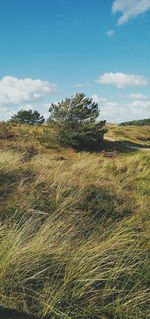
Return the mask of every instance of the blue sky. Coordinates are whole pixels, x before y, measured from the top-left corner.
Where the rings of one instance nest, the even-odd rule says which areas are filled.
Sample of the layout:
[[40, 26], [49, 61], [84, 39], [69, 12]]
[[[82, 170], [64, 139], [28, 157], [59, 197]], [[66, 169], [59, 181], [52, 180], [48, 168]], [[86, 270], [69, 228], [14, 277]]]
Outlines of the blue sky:
[[0, 0], [0, 116], [0, 120], [5, 120], [22, 108], [27, 109], [31, 108], [39, 110], [44, 116], [48, 117], [48, 107], [52, 102], [59, 101], [67, 97], [71, 97], [76, 92], [83, 92], [97, 102], [101, 111], [101, 118], [116, 123], [127, 120], [146, 118], [150, 117], [150, 0], [41, 0]]

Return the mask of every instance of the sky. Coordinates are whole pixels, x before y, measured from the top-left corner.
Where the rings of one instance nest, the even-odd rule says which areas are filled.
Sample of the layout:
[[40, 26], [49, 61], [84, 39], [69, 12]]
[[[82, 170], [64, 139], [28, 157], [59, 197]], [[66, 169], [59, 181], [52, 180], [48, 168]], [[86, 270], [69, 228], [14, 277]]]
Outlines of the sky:
[[98, 103], [100, 111], [100, 119], [104, 119], [108, 122], [117, 123], [132, 120], [150, 118], [150, 0], [24, 0], [0, 0], [0, 121], [5, 121], [21, 109], [27, 109], [38, 110], [46, 119], [49, 115], [48, 110], [51, 104], [73, 96], [77, 92], [83, 93]]

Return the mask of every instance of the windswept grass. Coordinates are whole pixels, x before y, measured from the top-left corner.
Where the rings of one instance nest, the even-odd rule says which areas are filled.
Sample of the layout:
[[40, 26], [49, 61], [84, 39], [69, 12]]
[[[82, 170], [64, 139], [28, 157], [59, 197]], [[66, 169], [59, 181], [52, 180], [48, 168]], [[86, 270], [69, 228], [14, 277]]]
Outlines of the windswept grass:
[[118, 224], [117, 229], [108, 228], [105, 232], [101, 221], [97, 226], [98, 232], [94, 230], [82, 238], [79, 232], [83, 232], [82, 224], [80, 224], [80, 231], [76, 225], [74, 216], [72, 220], [71, 214], [63, 214], [59, 212], [51, 215], [43, 224], [37, 219], [30, 218], [15, 225], [10, 229], [6, 227], [2, 227], [1, 232], [1, 258], [0, 269], [1, 303], [6, 307], [15, 308], [39, 315], [41, 317], [48, 316], [48, 318], [144, 318], [149, 315], [149, 309], [148, 305], [150, 294], [147, 284], [147, 279], [142, 267], [146, 267], [146, 261], [147, 253], [139, 248], [143, 245], [142, 233], [128, 227]]
[[40, 144], [42, 148], [38, 148], [38, 141], [32, 137], [36, 152], [27, 152], [28, 140], [22, 149], [6, 147], [8, 140], [5, 140], [6, 144], [0, 151], [0, 196], [1, 200], [0, 213], [1, 217], [0, 236], [0, 302], [1, 306], [18, 310], [33, 314], [39, 318], [56, 319], [112, 319], [142, 319], [149, 318], [150, 302], [150, 259], [149, 199], [150, 193], [150, 152], [121, 153], [117, 152], [88, 153], [84, 152], [78, 153], [70, 149], [51, 150]]
[[30, 153], [47, 151], [49, 149], [58, 149], [60, 145], [57, 145], [57, 140], [56, 131], [53, 127], [52, 125], [48, 127], [44, 125], [37, 126], [25, 124], [7, 123], [0, 123], [0, 148], [9, 149], [13, 149], [18, 151]]

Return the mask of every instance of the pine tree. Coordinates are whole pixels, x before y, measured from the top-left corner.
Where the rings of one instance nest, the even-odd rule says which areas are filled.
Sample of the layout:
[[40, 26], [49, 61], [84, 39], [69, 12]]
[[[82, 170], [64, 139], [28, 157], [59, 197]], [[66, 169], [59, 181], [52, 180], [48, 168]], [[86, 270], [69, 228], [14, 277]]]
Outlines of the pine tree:
[[45, 121], [44, 117], [40, 115], [40, 113], [36, 111], [33, 112], [32, 110], [22, 110], [18, 111], [15, 115], [13, 115], [9, 121], [9, 122], [16, 123], [24, 124], [37, 125], [43, 124]]
[[106, 131], [105, 127], [105, 121], [96, 121], [100, 113], [97, 103], [93, 102], [92, 98], [88, 98], [82, 93], [76, 93], [76, 95], [69, 99], [67, 98], [63, 101], [55, 104], [51, 104], [49, 109], [50, 115], [48, 122], [55, 123], [58, 130], [59, 141], [62, 145], [67, 146], [71, 146], [77, 149], [81, 149], [92, 150], [99, 148], [101, 145], [103, 140], [103, 136]]

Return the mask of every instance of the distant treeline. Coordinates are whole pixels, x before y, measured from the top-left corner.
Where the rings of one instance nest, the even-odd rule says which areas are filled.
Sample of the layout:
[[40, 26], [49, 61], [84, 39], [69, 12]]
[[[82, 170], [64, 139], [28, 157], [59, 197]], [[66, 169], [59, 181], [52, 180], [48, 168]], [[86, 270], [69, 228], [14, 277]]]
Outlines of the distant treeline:
[[150, 126], [150, 117], [149, 119], [137, 120], [125, 122], [120, 123], [119, 125], [122, 126], [132, 126], [133, 125], [142, 126], [146, 125]]

